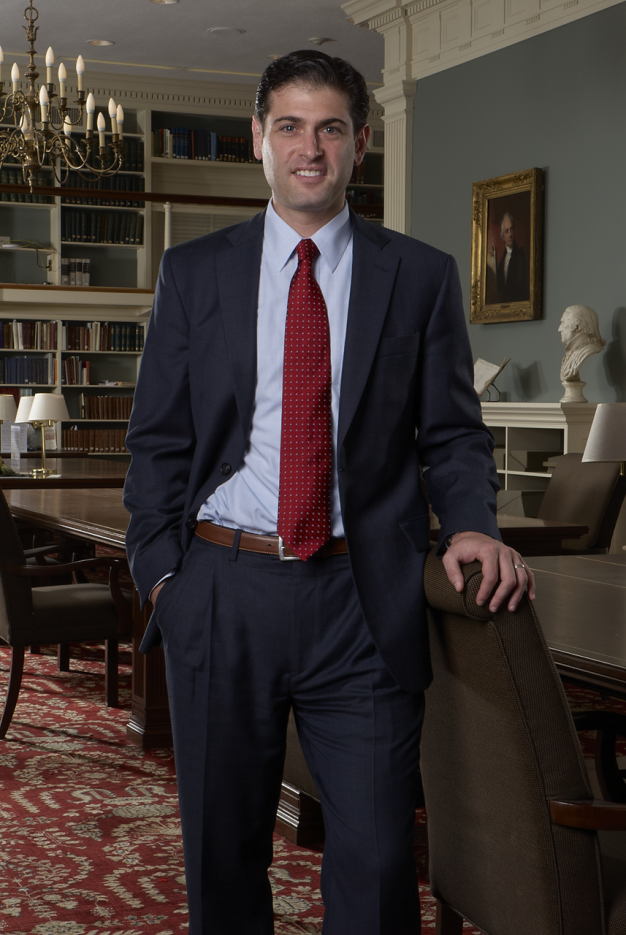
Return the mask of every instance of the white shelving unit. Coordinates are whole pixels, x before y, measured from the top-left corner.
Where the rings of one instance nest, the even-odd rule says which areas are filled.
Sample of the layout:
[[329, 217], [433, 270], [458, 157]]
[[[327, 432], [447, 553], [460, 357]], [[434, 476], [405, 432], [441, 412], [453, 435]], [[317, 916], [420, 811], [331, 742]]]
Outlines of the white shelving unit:
[[[57, 347], [52, 350], [0, 348], [1, 357], [44, 357], [49, 355], [56, 360], [56, 382], [52, 384], [26, 384], [6, 383], [5, 385], [35, 392], [64, 393], [72, 420], [58, 425], [57, 446], [61, 447], [61, 430], [77, 423], [82, 428], [119, 428], [127, 424], [128, 419], [84, 419], [80, 411], [80, 396], [133, 396], [141, 357], [140, 351], [102, 351], [66, 350], [61, 347], [62, 324], [66, 322], [91, 321], [107, 321], [111, 324], [148, 322], [153, 296], [150, 290], [126, 292], [122, 290], [74, 287], [66, 289], [54, 286], [34, 288], [0, 286], [0, 326], [8, 321], [55, 321], [57, 325]], [[91, 361], [91, 381], [89, 385], [63, 383], [65, 359], [72, 356]], [[127, 385], [117, 387], [100, 384], [104, 380], [121, 380]]]
[[493, 432], [496, 444], [494, 454], [501, 485], [504, 490], [545, 490], [550, 478], [550, 472], [544, 464], [548, 457], [571, 452], [583, 452], [588, 437], [596, 406], [592, 404], [482, 402], [483, 419]]

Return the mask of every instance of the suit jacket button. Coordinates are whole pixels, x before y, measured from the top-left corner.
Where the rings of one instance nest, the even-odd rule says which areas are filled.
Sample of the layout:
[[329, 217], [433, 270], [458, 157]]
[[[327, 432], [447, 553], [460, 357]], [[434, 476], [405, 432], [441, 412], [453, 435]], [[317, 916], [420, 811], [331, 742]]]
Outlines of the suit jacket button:
[[232, 470], [232, 468], [230, 464], [226, 462], [222, 464], [220, 469], [222, 474], [226, 476], [230, 474]]
[[186, 527], [190, 530], [195, 530], [197, 523], [196, 519], [192, 518], [191, 518], [186, 521]]

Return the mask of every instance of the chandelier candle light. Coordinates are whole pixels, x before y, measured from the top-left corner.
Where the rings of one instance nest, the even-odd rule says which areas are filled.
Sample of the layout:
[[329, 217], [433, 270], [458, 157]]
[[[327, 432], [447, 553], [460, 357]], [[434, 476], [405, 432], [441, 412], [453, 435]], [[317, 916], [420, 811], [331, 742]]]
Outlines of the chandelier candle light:
[[[54, 55], [52, 48], [48, 48], [46, 55], [46, 83], [37, 87], [38, 72], [35, 64], [38, 12], [31, 1], [23, 14], [29, 25], [23, 27], [27, 35], [29, 62], [24, 76], [28, 84], [27, 91], [19, 91], [20, 73], [17, 63], [13, 64], [11, 72], [12, 93], [5, 92], [2, 77], [3, 52], [0, 46], [0, 123], [12, 122], [14, 126], [0, 127], [0, 167], [10, 155], [21, 163], [24, 180], [32, 190], [38, 170], [45, 165], [53, 166], [58, 182], [62, 181], [58, 170], [77, 171], [86, 178], [113, 176], [120, 170], [123, 159], [123, 108], [110, 99], [108, 109], [111, 120], [111, 141], [107, 145], [105, 137], [105, 119], [102, 113], [97, 114], [98, 142], [97, 148], [94, 132], [95, 101], [92, 92], [85, 97], [84, 82], [84, 60], [80, 54], [76, 60], [77, 98], [69, 106], [67, 95], [67, 73], [63, 62], [58, 67], [59, 92], [57, 96], [52, 78]], [[87, 125], [84, 138], [76, 140], [72, 137], [72, 127], [82, 124], [85, 111], [87, 115]], [[58, 110], [60, 125], [53, 125], [51, 113], [53, 102]], [[69, 113], [70, 108], [78, 107], [79, 117], [73, 122]], [[99, 167], [91, 157], [92, 148], [97, 158]]]

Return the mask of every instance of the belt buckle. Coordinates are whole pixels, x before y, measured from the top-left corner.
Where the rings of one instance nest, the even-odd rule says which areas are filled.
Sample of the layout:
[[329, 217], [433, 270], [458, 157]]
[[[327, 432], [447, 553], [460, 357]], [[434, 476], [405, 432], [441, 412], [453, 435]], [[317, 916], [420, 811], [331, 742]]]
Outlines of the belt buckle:
[[284, 541], [282, 537], [278, 535], [278, 553], [280, 561], [288, 562], [289, 561], [300, 561], [299, 557], [296, 555], [286, 555]]

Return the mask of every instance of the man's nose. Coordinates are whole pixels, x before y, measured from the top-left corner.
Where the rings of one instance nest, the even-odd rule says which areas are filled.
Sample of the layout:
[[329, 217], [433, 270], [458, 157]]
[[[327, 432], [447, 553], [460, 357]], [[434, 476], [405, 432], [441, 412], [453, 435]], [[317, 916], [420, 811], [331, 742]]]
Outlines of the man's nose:
[[312, 159], [319, 155], [319, 141], [317, 135], [314, 131], [303, 133], [302, 142], [302, 151], [308, 158]]

